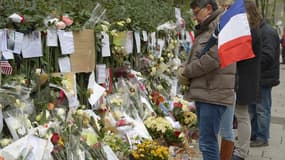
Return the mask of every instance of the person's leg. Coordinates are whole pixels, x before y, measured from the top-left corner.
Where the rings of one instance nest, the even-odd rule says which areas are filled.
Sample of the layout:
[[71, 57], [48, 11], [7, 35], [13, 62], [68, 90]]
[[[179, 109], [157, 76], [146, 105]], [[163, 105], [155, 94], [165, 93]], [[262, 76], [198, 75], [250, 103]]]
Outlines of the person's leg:
[[219, 152], [218, 138], [217, 137], [219, 131], [221, 118], [222, 114], [225, 112], [226, 108], [225, 106], [206, 103], [200, 102], [196, 102], [196, 106], [198, 110], [197, 114], [198, 116], [199, 137], [199, 147], [203, 155], [203, 160], [218, 160], [220, 159]]
[[234, 107], [227, 107], [224, 113], [221, 118], [220, 134], [223, 139], [230, 141], [234, 141], [234, 135], [232, 127], [233, 129], [233, 127]]
[[251, 138], [249, 139], [254, 140], [255, 140], [257, 136], [256, 133], [257, 135], [257, 129], [258, 131], [257, 124], [257, 117], [256, 108], [256, 104], [252, 104], [248, 107], [251, 123]]
[[255, 142], [251, 143], [252, 148], [253, 147], [264, 146], [268, 145], [268, 141], [270, 134], [270, 128], [271, 110], [271, 103], [272, 105], [271, 96], [271, 87], [267, 88], [261, 88], [262, 96], [261, 104], [257, 104], [256, 106], [257, 120], [257, 138]]
[[234, 147], [234, 141], [233, 124], [234, 110], [234, 106], [230, 106], [226, 108], [226, 110], [222, 116], [220, 129], [220, 133], [222, 140], [221, 139], [220, 156], [220, 160], [231, 160]]
[[285, 64], [285, 47], [282, 47], [282, 63]]
[[238, 128], [237, 130], [238, 138], [233, 155], [233, 157], [237, 156], [243, 158], [247, 157], [248, 151], [249, 151], [250, 141], [251, 129], [248, 110], [248, 105], [237, 105], [235, 109], [235, 113], [238, 123]]

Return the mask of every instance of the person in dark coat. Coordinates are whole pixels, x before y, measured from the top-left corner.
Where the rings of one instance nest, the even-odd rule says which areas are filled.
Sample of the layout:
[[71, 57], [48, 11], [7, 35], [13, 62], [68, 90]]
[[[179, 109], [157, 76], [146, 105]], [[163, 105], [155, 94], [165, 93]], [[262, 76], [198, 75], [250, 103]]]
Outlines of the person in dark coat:
[[238, 139], [235, 145], [235, 149], [233, 153], [232, 160], [243, 160], [247, 157], [249, 149], [250, 144], [251, 128], [250, 117], [248, 111], [249, 104], [255, 103], [259, 102], [260, 98], [259, 94], [260, 86], [260, 75], [261, 53], [261, 34], [259, 29], [260, 23], [260, 18], [257, 7], [253, 2], [245, 0], [245, 6], [247, 15], [251, 30], [253, 51], [254, 51], [255, 57], [251, 59], [244, 60], [237, 63], [237, 79], [236, 83], [237, 85], [236, 92], [237, 96], [235, 114], [237, 119], [238, 125], [237, 134], [238, 132]]
[[263, 43], [262, 42], [261, 63], [261, 76], [260, 85], [261, 89], [260, 91], [261, 95], [261, 99], [260, 103], [253, 104], [249, 107], [249, 111], [251, 116], [251, 123], [252, 129], [251, 138], [252, 142], [250, 144], [251, 147], [259, 147], [268, 145], [269, 133], [270, 129], [271, 109], [271, 103], [272, 105], [271, 96], [271, 92], [272, 88], [280, 83], [279, 79], [280, 69], [280, 61], [279, 63], [280, 51], [279, 36], [276, 30], [268, 24], [263, 20], [260, 26], [260, 30], [262, 35], [262, 39]]

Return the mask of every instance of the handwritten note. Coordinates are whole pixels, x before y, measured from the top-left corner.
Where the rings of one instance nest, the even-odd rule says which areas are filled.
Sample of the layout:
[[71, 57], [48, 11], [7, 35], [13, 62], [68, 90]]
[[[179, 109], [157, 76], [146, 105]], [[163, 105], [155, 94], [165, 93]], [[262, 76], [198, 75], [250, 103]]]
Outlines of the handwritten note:
[[101, 32], [103, 38], [102, 39], [102, 57], [109, 57], [111, 55], [110, 52], [110, 48], [109, 35], [107, 33], [103, 32]]
[[135, 37], [136, 45], [137, 53], [141, 53], [141, 46], [140, 33], [139, 32], [135, 32]]
[[96, 73], [92, 72], [89, 78], [88, 86], [88, 90], [92, 90], [92, 93], [88, 99], [88, 100], [90, 104], [91, 105], [95, 105], [99, 99], [103, 94], [105, 92], [105, 88], [99, 85], [95, 82], [95, 74]]
[[15, 40], [14, 48], [13, 52], [17, 54], [20, 54], [21, 52], [23, 42], [24, 34], [19, 32], [15, 32], [15, 38], [14, 36]]
[[48, 29], [47, 32], [47, 39], [46, 37], [47, 46], [52, 47], [57, 47], [58, 45], [57, 33], [56, 29]]
[[133, 32], [132, 31], [128, 31], [127, 34], [125, 46], [126, 51], [128, 54], [133, 53]]
[[106, 68], [106, 64], [100, 64], [96, 65], [96, 79], [97, 83], [101, 84], [104, 83], [105, 83], [107, 77]]
[[143, 33], [143, 41], [146, 42], [147, 42], [148, 38], [147, 33], [146, 31], [141, 32]]
[[73, 32], [68, 32], [61, 30], [60, 30], [57, 32], [59, 39], [61, 51], [63, 55], [69, 54], [73, 54], [74, 52], [74, 45]]
[[71, 72], [71, 68], [70, 59], [67, 55], [66, 57], [62, 57], [58, 59], [59, 67], [61, 72]]
[[22, 47], [22, 54], [24, 58], [28, 58], [39, 57], [43, 56], [42, 48], [41, 37], [41, 33], [36, 31], [29, 34], [24, 35]]

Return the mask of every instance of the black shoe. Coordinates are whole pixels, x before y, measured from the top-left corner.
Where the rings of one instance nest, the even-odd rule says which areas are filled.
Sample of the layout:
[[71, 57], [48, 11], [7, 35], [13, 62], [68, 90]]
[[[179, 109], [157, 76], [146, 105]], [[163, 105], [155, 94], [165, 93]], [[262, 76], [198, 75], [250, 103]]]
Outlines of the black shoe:
[[250, 143], [250, 147], [264, 147], [269, 145], [268, 142], [262, 141], [264, 140], [257, 140], [259, 139], [252, 141]]
[[232, 160], [243, 160], [245, 159], [238, 156], [234, 155], [232, 156]]
[[257, 137], [255, 136], [251, 136], [250, 139], [250, 141], [255, 141]]

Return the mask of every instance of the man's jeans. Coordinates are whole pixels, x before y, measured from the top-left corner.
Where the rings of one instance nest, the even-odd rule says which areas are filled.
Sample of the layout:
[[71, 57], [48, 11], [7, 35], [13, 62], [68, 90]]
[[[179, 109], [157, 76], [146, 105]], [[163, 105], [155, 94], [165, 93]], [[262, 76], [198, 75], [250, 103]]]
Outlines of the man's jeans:
[[263, 87], [261, 89], [261, 104], [251, 104], [249, 108], [249, 111], [251, 119], [252, 133], [251, 132], [252, 137], [254, 137], [267, 143], [268, 143], [270, 129], [271, 109], [272, 100], [271, 99], [271, 92], [272, 88], [270, 87], [267, 88]]
[[220, 128], [221, 118], [226, 109], [226, 106], [207, 103], [201, 102], [196, 102], [197, 113], [199, 132], [199, 147], [203, 155], [203, 160], [219, 160], [220, 158], [219, 152], [218, 137], [217, 138], [218, 134]]

